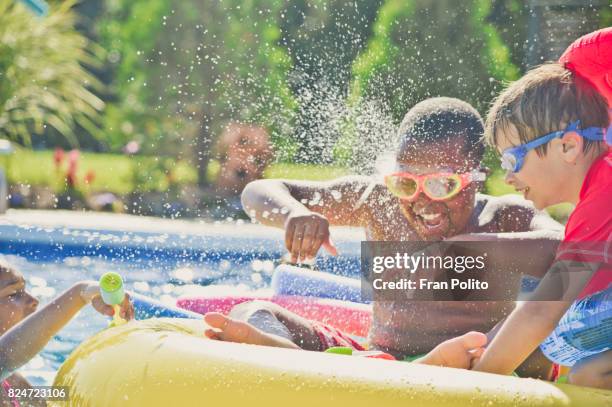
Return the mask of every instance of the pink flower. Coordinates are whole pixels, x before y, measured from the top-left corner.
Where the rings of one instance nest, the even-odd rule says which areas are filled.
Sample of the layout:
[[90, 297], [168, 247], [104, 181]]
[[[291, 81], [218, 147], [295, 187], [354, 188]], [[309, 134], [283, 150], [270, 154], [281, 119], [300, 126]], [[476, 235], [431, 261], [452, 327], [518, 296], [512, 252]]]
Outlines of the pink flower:
[[66, 182], [68, 187], [71, 188], [75, 188], [77, 184], [77, 180], [76, 175], [75, 173], [68, 172], [66, 176]]
[[139, 143], [133, 140], [129, 142], [122, 149], [125, 154], [132, 155], [137, 154], [139, 151]]
[[70, 168], [74, 167], [75, 171], [78, 164], [80, 153], [78, 149], [74, 149], [69, 152], [68, 160], [69, 166]]
[[86, 174], [84, 180], [86, 184], [91, 185], [95, 179], [96, 175], [95, 176], [95, 171], [91, 170], [89, 170]]
[[59, 168], [61, 164], [64, 159], [65, 155], [64, 150], [58, 147], [58, 148], [55, 149], [54, 155], [53, 157], [56, 168]]
[[69, 152], [68, 159], [68, 169], [66, 173], [66, 181], [69, 187], [75, 187], [77, 183], [77, 174], [76, 176], [78, 166], [79, 156], [79, 150], [74, 149]]

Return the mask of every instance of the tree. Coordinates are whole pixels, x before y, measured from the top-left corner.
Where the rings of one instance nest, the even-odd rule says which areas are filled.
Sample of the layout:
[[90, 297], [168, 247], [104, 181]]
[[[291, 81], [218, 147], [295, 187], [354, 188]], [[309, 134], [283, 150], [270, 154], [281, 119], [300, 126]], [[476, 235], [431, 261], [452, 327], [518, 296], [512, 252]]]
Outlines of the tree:
[[67, 1], [52, 7], [51, 13], [44, 18], [38, 18], [20, 4], [10, 0], [0, 0], [0, 136], [26, 144], [31, 144], [31, 134], [41, 134], [49, 127], [53, 128], [74, 145], [79, 144], [74, 132], [75, 126], [81, 126], [91, 134], [101, 137], [98, 125], [99, 113], [105, 104], [89, 89], [103, 86], [84, 67], [84, 65], [97, 66], [99, 62], [88, 41], [74, 29], [75, 16], [71, 9], [75, 2]]
[[510, 62], [508, 50], [501, 41], [494, 28], [485, 21], [490, 5], [487, 0], [476, 0], [461, 2], [450, 0], [388, 0], [380, 9], [374, 29], [375, 33], [366, 50], [356, 60], [353, 66], [354, 79], [352, 91], [352, 98], [381, 98], [390, 105], [395, 120], [399, 122], [405, 113], [411, 106], [428, 97], [439, 96], [457, 97], [466, 100], [483, 112], [502, 81], [517, 78], [519, 72], [516, 66]]
[[107, 3], [105, 14], [97, 23], [100, 34], [100, 43], [106, 53], [106, 61], [112, 76], [110, 90], [111, 98], [104, 113], [105, 142], [112, 151], [118, 151], [132, 139], [142, 143], [145, 151], [155, 150], [156, 141], [162, 141], [167, 133], [173, 130], [172, 123], [163, 120], [152, 107], [156, 96], [149, 85], [155, 80], [156, 74], [155, 67], [148, 63], [148, 55], [153, 53], [163, 31], [163, 16], [169, 14], [172, 0], [118, 0]]
[[[144, 9], [154, 6], [155, 12], [142, 22], [146, 31], [142, 42], [136, 43], [128, 31], [114, 49], [122, 49], [118, 83], [124, 80], [134, 83], [127, 89], [133, 89], [136, 96], [124, 104], [130, 110], [130, 103], [137, 103], [138, 113], [154, 121], [154, 131], [146, 127], [147, 122], [131, 121], [125, 127], [140, 135], [151, 145], [163, 144], [165, 149], [180, 154], [191, 154], [197, 168], [200, 186], [206, 185], [206, 171], [215, 136], [228, 121], [243, 121], [263, 125], [271, 131], [273, 140], [281, 152], [291, 149], [288, 124], [294, 104], [286, 77], [292, 63], [282, 48], [277, 45], [280, 35], [278, 20], [283, 2], [279, 0], [251, 1], [227, 0], [223, 1], [175, 0], [138, 2]], [[136, 18], [136, 5], [129, 5], [125, 19], [132, 22], [135, 31], [140, 18]], [[126, 117], [125, 111], [116, 111], [118, 124]]]
[[[336, 150], [337, 157], [348, 161], [353, 166], [363, 166], [392, 141], [392, 133], [388, 126], [383, 126], [385, 118], [395, 124], [399, 123], [410, 107], [427, 98], [438, 96], [456, 97], [468, 101], [484, 114], [489, 103], [503, 81], [517, 78], [519, 71], [509, 58], [509, 52], [491, 24], [485, 22], [490, 10], [490, 2], [483, 0], [459, 2], [451, 0], [387, 0], [380, 9], [374, 27], [374, 33], [365, 51], [356, 58], [353, 64], [353, 80], [349, 101], [357, 113], [349, 124]], [[360, 124], [358, 120], [364, 121], [363, 110], [368, 115], [373, 111], [379, 118], [373, 132], [371, 125]]]

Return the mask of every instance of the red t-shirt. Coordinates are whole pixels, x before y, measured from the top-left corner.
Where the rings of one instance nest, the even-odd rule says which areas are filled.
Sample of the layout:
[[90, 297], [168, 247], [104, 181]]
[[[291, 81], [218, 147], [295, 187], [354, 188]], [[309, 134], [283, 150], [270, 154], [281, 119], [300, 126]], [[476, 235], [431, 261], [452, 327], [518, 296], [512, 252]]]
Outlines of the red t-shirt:
[[599, 269], [586, 285], [580, 295], [578, 299], [610, 287], [612, 283], [612, 147], [593, 163], [586, 176], [581, 189], [577, 206], [571, 214], [566, 225], [564, 240], [560, 246], [556, 256], [557, 260], [569, 260], [602, 263]]

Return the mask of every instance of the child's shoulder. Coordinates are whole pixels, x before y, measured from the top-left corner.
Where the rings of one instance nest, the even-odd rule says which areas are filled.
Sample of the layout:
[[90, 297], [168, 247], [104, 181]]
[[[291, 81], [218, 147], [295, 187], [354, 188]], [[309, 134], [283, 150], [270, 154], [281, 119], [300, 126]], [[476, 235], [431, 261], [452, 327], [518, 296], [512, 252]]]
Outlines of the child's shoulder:
[[536, 229], [544, 228], [559, 231], [563, 231], [563, 225], [555, 221], [544, 211], [538, 211], [534, 206], [532, 202], [525, 199], [521, 195], [511, 194], [499, 196], [493, 196], [485, 194], [477, 194], [476, 196], [474, 217], [477, 219], [477, 226], [487, 232], [497, 233], [530, 231]]

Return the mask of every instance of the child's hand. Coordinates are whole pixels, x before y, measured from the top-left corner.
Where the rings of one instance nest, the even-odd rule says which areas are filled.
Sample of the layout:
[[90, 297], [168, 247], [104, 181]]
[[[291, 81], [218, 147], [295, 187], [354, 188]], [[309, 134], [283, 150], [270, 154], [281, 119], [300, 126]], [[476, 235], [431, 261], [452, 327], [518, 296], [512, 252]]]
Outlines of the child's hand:
[[[82, 286], [80, 293], [82, 298], [86, 303], [90, 303], [99, 313], [112, 317], [114, 314], [114, 308], [103, 301], [100, 292], [99, 283], [92, 281], [81, 282]], [[120, 307], [120, 317], [126, 320], [130, 320], [134, 318], [134, 309], [127, 293]]]
[[321, 246], [333, 255], [337, 255], [337, 250], [330, 238], [329, 223], [325, 217], [319, 214], [308, 211], [292, 214], [287, 219], [285, 225], [285, 242], [287, 249], [291, 254], [291, 261], [294, 263], [315, 257], [318, 251]]

